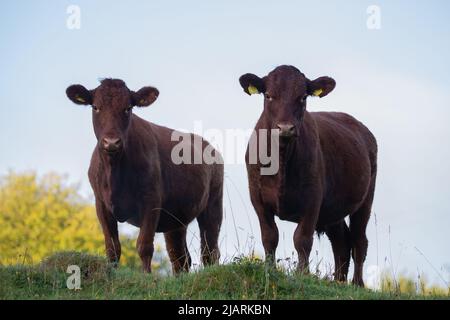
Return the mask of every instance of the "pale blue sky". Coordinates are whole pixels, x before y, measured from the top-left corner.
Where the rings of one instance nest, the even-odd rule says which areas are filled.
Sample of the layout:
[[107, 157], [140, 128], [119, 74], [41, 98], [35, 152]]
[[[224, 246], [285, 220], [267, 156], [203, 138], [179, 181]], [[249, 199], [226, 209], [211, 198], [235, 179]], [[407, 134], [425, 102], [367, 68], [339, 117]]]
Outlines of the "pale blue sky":
[[[368, 232], [370, 244], [367, 265], [394, 266], [398, 271], [407, 270], [412, 274], [423, 270], [433, 279], [437, 278], [432, 268], [417, 251], [416, 246], [448, 281], [449, 274], [444, 267], [450, 265], [450, 202], [449, 138], [450, 36], [450, 1], [323, 1], [319, 4], [311, 1], [132, 1], [118, 3], [110, 1], [11, 1], [2, 5], [0, 16], [0, 175], [11, 169], [18, 171], [33, 169], [42, 174], [52, 170], [69, 175], [71, 181], [81, 181], [83, 193], [90, 194], [86, 173], [95, 139], [92, 130], [89, 110], [72, 104], [65, 96], [65, 88], [72, 83], [81, 83], [93, 89], [101, 77], [116, 77], [124, 79], [130, 88], [136, 90], [145, 85], [154, 85], [162, 92], [157, 102], [149, 108], [136, 111], [145, 119], [176, 128], [192, 129], [194, 121], [202, 119], [204, 128], [252, 128], [262, 110], [262, 98], [244, 95], [237, 80], [241, 74], [248, 72], [264, 75], [279, 64], [293, 64], [311, 78], [329, 74], [337, 80], [337, 88], [328, 97], [310, 102], [309, 110], [336, 110], [350, 113], [366, 124], [379, 139], [379, 176], [374, 209], [377, 215], [377, 228], [372, 218]], [[226, 168], [230, 202], [225, 194], [226, 218], [222, 234], [222, 251], [229, 257], [237, 251], [248, 250], [247, 238], [254, 235], [257, 251], [261, 252], [259, 226], [248, 196], [245, 167], [229, 164]], [[282, 235], [278, 252], [280, 257], [291, 256], [294, 224], [279, 223]], [[81, 7], [81, 30], [66, 29], [66, 9], [71, 3]], [[368, 30], [366, 8], [374, 3], [381, 7], [381, 30]], [[327, 264], [332, 261], [328, 240], [324, 237], [314, 245]], [[231, 206], [239, 228], [234, 228]], [[194, 240], [192, 250], [198, 250]]]

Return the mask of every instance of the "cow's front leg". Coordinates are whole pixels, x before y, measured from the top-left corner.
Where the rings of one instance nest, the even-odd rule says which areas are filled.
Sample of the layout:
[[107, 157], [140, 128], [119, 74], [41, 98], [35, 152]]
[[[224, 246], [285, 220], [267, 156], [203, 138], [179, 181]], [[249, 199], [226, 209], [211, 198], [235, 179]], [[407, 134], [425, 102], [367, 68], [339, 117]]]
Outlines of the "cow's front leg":
[[276, 249], [278, 244], [279, 238], [279, 234], [274, 215], [266, 210], [263, 209], [263, 211], [258, 212], [258, 216], [260, 224], [261, 234], [263, 245], [265, 252], [265, 261], [269, 264], [275, 266], [276, 262]]
[[144, 214], [142, 218], [141, 226], [139, 234], [137, 241], [137, 250], [142, 262], [144, 272], [151, 272], [151, 263], [154, 250], [154, 238], [159, 219], [160, 213], [160, 209], [155, 207], [154, 208], [144, 211]]
[[294, 245], [298, 254], [298, 271], [305, 273], [309, 273], [309, 258], [311, 250], [313, 243], [313, 238], [317, 221], [318, 214], [315, 213], [314, 215], [309, 215], [304, 217], [298, 225], [295, 231], [294, 236]]
[[96, 210], [99, 221], [101, 225], [104, 236], [106, 253], [108, 260], [116, 266], [120, 260], [121, 252], [121, 246], [119, 241], [118, 226], [117, 222], [110, 211], [105, 208], [104, 204], [100, 200], [96, 200]]

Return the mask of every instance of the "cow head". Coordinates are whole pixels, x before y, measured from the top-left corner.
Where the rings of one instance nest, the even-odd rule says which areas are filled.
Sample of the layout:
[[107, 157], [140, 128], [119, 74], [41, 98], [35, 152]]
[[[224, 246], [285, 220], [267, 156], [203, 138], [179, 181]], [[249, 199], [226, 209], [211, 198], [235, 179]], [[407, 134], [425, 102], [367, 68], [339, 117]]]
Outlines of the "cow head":
[[334, 88], [336, 83], [332, 78], [326, 77], [321, 77], [312, 81], [307, 78], [296, 68], [292, 66], [279, 66], [266, 76], [261, 78], [253, 74], [246, 74], [241, 76], [239, 81], [245, 92], [250, 95], [255, 94], [264, 94], [264, 110], [266, 121], [268, 121], [269, 129], [279, 129], [280, 137], [287, 139], [297, 136], [306, 108], [306, 101], [309, 96], [314, 96], [323, 97], [330, 93]]
[[159, 94], [158, 90], [153, 87], [144, 87], [136, 92], [129, 90], [124, 82], [118, 79], [104, 79], [96, 89], [88, 90], [83, 85], [72, 85], [67, 88], [66, 93], [70, 100], [79, 105], [90, 105], [92, 108], [92, 115], [94, 130], [100, 151], [110, 156], [119, 155], [126, 145], [127, 134], [131, 120], [133, 107], [146, 107], [153, 103], [157, 98]]

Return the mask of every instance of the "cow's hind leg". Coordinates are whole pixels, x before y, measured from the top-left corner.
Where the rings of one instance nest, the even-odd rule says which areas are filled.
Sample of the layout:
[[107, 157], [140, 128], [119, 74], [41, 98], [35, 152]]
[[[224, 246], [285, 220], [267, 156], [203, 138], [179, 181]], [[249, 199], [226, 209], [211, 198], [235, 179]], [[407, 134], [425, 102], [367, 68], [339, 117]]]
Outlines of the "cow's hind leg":
[[326, 233], [331, 243], [333, 251], [335, 264], [335, 268], [334, 279], [337, 281], [346, 281], [348, 273], [350, 260], [351, 250], [351, 243], [350, 232], [348, 226], [344, 220], [338, 223], [327, 227], [326, 229]]
[[218, 244], [218, 240], [221, 226], [223, 213], [222, 200], [222, 193], [218, 192], [212, 199], [209, 199], [207, 207], [197, 218], [200, 232], [201, 244], [201, 254], [203, 265], [209, 265], [214, 264], [218, 262], [220, 255]]
[[184, 271], [188, 272], [192, 262], [187, 246], [186, 239], [187, 228], [183, 227], [183, 228], [171, 231], [164, 233], [165, 240], [168, 253], [172, 266], [173, 273], [177, 274]]
[[368, 241], [366, 235], [366, 229], [370, 216], [374, 194], [375, 186], [375, 176], [373, 176], [366, 198], [360, 208], [350, 216], [350, 232], [352, 247], [352, 255], [354, 263], [354, 269], [353, 284], [364, 287], [363, 276], [363, 264], [367, 255]]

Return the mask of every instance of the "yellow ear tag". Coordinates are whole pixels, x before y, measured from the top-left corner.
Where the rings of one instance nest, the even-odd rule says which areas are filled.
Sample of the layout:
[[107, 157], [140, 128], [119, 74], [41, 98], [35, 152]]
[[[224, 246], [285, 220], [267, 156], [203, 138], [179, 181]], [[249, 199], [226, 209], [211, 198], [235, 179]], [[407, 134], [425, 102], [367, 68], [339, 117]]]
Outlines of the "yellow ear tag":
[[250, 95], [255, 94], [259, 94], [259, 92], [257, 88], [251, 85], [248, 87], [248, 93], [249, 91]]
[[314, 91], [313, 94], [315, 96], [320, 96], [322, 94], [323, 90], [322, 89], [318, 89]]
[[145, 103], [145, 99], [141, 99], [139, 102], [140, 104], [144, 104]]
[[78, 102], [85, 103], [86, 101], [82, 98], [77, 95], [76, 97], [75, 97]]

